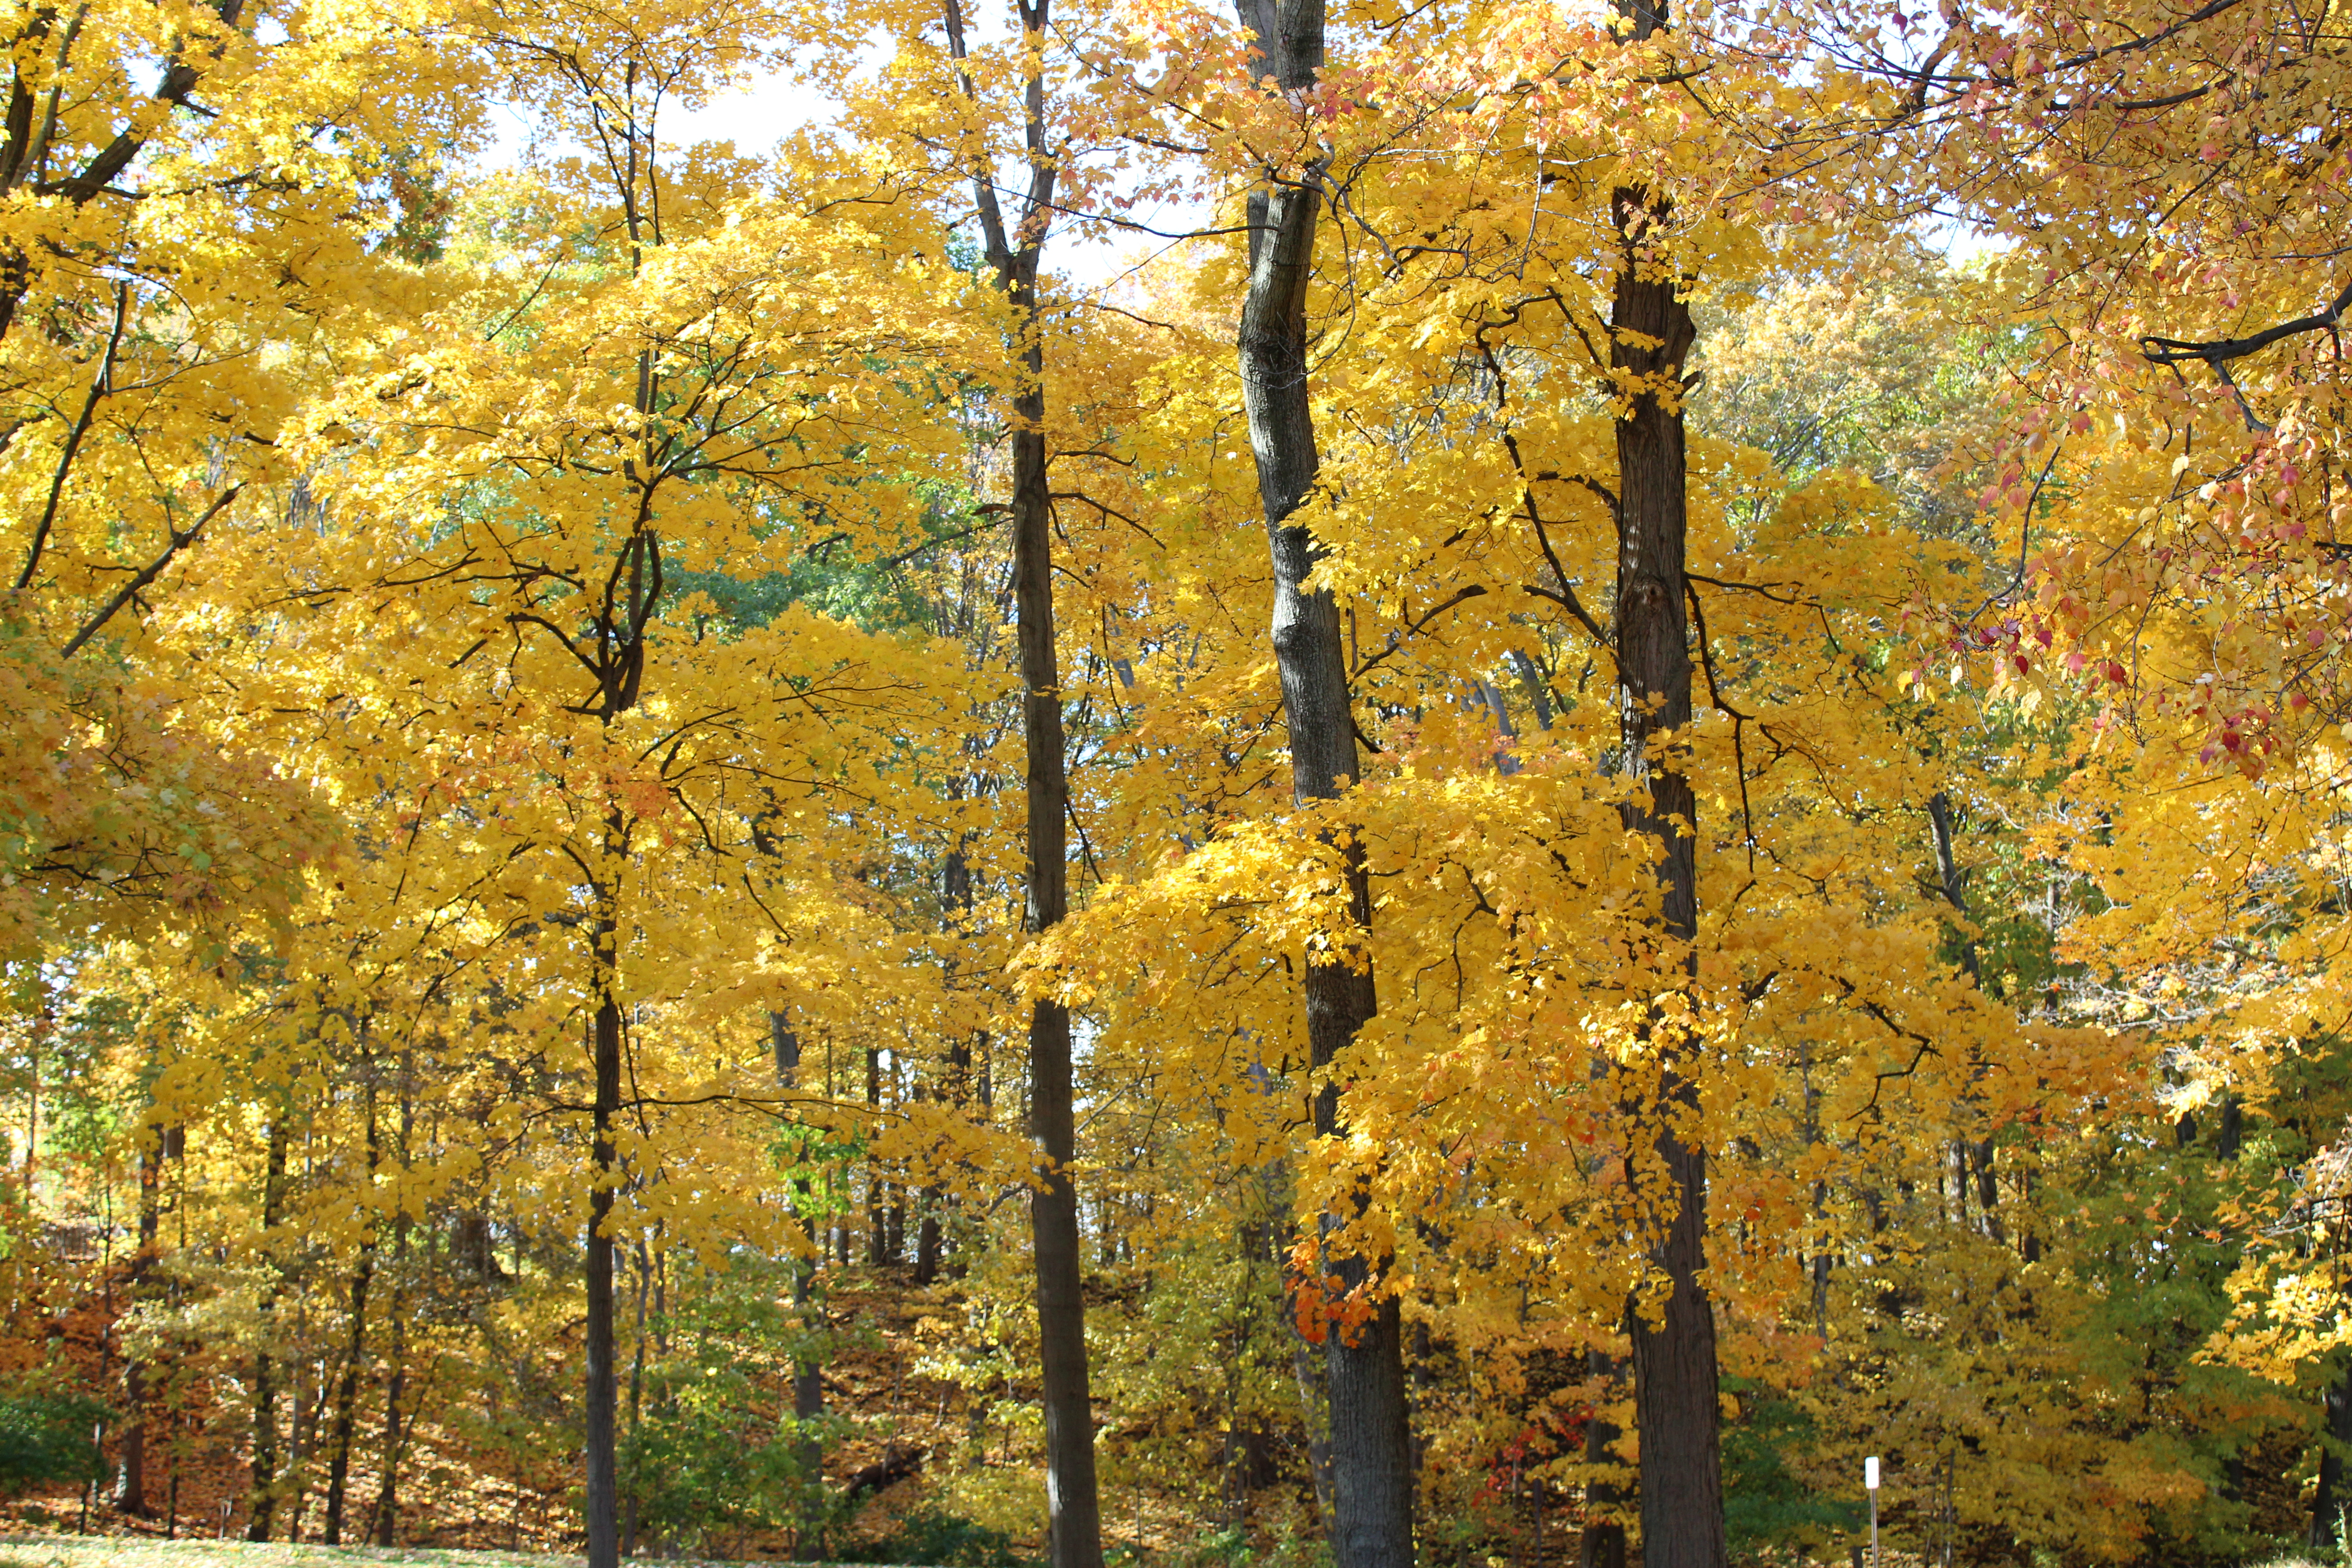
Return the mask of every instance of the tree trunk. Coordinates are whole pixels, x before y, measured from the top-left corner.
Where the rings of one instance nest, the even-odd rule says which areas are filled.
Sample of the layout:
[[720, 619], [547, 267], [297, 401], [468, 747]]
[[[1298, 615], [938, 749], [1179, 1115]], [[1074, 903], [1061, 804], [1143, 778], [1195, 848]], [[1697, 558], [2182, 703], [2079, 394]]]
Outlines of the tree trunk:
[[[813, 1489], [823, 1482], [823, 1449], [812, 1425], [824, 1415], [822, 1364], [803, 1348], [794, 1357], [793, 1372], [793, 1412], [803, 1435], [795, 1453], [803, 1482]], [[795, 1261], [792, 1273], [793, 1303], [802, 1347], [807, 1347], [817, 1266], [823, 1254], [813, 1196], [813, 1184], [803, 1171], [793, 1179], [809, 1254]], [[787, 1013], [777, 1011], [770, 1013], [772, 1054], [779, 1089], [789, 1091], [798, 1087], [803, 1046]]]
[[[1297, 171], [1269, 172], [1265, 188], [1250, 197], [1250, 268], [1237, 341], [1245, 408], [1276, 581], [1271, 636], [1281, 683], [1297, 805], [1333, 798], [1361, 776], [1340, 620], [1331, 594], [1304, 590], [1320, 553], [1307, 528], [1289, 521], [1315, 485], [1320, 464], [1308, 393], [1305, 304], [1321, 195], [1323, 168], [1312, 161]], [[1325, 1337], [1333, 1498], [1332, 1543], [1337, 1568], [1411, 1568], [1413, 1560], [1412, 1468], [1399, 1304], [1390, 1294], [1350, 1332], [1335, 1329]], [[1375, 988], [1367, 952], [1371, 906], [1360, 847], [1350, 842], [1342, 850], [1349, 929], [1306, 963], [1303, 983], [1311, 1064], [1327, 1070], [1375, 1011]], [[1322, 0], [1240, 0], [1241, 20], [1256, 33], [1264, 70], [1283, 92], [1310, 89], [1323, 64], [1325, 19]], [[1314, 1103], [1317, 1133], [1327, 1138], [1345, 1135], [1339, 1085], [1327, 1081]], [[1349, 1290], [1369, 1286], [1386, 1260], [1347, 1255], [1328, 1266]]]
[[[1054, 1568], [1100, 1568], [1102, 1554], [1082, 1289], [1082, 1252], [1077, 1199], [1070, 1167], [1076, 1156], [1071, 1028], [1067, 1010], [1055, 1001], [1034, 1003], [1030, 1025], [1031, 1129], [1042, 1158], [1042, 1181], [1031, 1203], [1048, 1466], [1048, 1495]], [[1014, 573], [1024, 705], [1024, 734], [1027, 758], [1028, 925], [1034, 932], [1047, 931], [1066, 915], [1066, 826], [1067, 791], [1050, 570], [1051, 538], [1045, 444], [1042, 345], [1037, 341], [1033, 262], [1014, 298], [1031, 329], [1024, 368], [1029, 380], [1014, 401], [1013, 469]]]
[[[1612, 193], [1612, 215], [1624, 244], [1612, 300], [1612, 365], [1632, 395], [1616, 426], [1619, 484], [1615, 651], [1619, 673], [1623, 765], [1648, 787], [1624, 808], [1626, 827], [1655, 843], [1662, 972], [1696, 975], [1696, 914], [1695, 804], [1684, 737], [1692, 719], [1692, 671], [1685, 606], [1685, 468], [1682, 374], [1696, 331], [1670, 257], [1654, 235], [1667, 216], [1663, 202], [1640, 188]], [[1654, 1101], [1637, 1095], [1628, 1106], [1632, 1125], [1646, 1136], [1675, 1206], [1649, 1244], [1649, 1268], [1668, 1288], [1653, 1318], [1637, 1301], [1629, 1313], [1639, 1447], [1644, 1568], [1723, 1568], [1726, 1560], [1717, 1424], [1717, 1363], [1713, 1310], [1698, 1278], [1706, 1264], [1706, 1177], [1705, 1147], [1696, 1140], [1698, 1098], [1692, 1043], [1664, 1034], [1654, 1041], [1660, 1074]], [[1633, 38], [1647, 38], [1664, 19], [1644, 1], [1634, 6]]]
[[599, 921], [597, 959], [599, 993], [593, 1039], [592, 1184], [585, 1264], [584, 1508], [588, 1568], [616, 1568], [619, 1559], [616, 1433], [617, 1377], [614, 1290], [614, 1242], [610, 1230], [617, 1159], [612, 1126], [620, 1108], [622, 1008], [613, 989], [617, 925], [608, 911]]
[[[406, 1205], [404, 1180], [402, 1202], [394, 1212], [393, 1224], [394, 1286], [389, 1318], [391, 1330], [384, 1413], [377, 1490], [371, 1511], [369, 1534], [378, 1547], [395, 1546], [398, 1473], [405, 1445], [407, 1289], [406, 1267], [413, 1220]], [[404, 1179], [411, 1170], [412, 1137], [415, 1114], [415, 1081], [413, 1051], [404, 1051], [400, 1077], [399, 1166]]]
[[[929, 1285], [938, 1278], [944, 1256], [947, 1238], [942, 1210], [952, 1200], [939, 1185], [924, 1189], [922, 1219], [919, 1233], [915, 1283]], [[961, 837], [945, 857], [942, 870], [942, 913], [963, 931], [970, 929], [974, 896], [971, 868]], [[968, 1110], [972, 1096], [973, 1047], [971, 1038], [959, 1035], [950, 1041], [948, 1058], [939, 1094], [961, 1114]]]
[[[344, 1363], [336, 1391], [330, 1445], [328, 1485], [321, 1539], [326, 1545], [341, 1545], [345, 1511], [351, 1452], [354, 1436], [358, 1395], [363, 1373], [367, 1306], [373, 1278], [378, 1235], [372, 1217], [359, 1250], [349, 1293], [349, 1329]], [[371, 1071], [365, 1089], [365, 1140], [368, 1187], [372, 1193], [381, 1154], [374, 1081]]]
[[[1627, 1535], [1622, 1511], [1626, 1500], [1623, 1488], [1615, 1479], [1588, 1478], [1585, 1489], [1583, 1520], [1578, 1552], [1579, 1568], [1626, 1568]], [[1585, 1462], [1590, 1466], [1620, 1464], [1617, 1447], [1622, 1435], [1615, 1421], [1603, 1413], [1602, 1401], [1612, 1396], [1622, 1376], [1622, 1360], [1597, 1347], [1587, 1352], [1587, 1368], [1595, 1386], [1594, 1404], [1586, 1426]]]
[[[1013, 310], [1021, 378], [1013, 400], [1011, 524], [1025, 762], [1025, 845], [1028, 866], [1025, 923], [1030, 932], [1046, 932], [1066, 915], [1066, 816], [1069, 806], [1051, 568], [1052, 523], [1045, 438], [1045, 356], [1036, 279], [1052, 219], [1059, 164], [1045, 118], [1046, 87], [1039, 54], [1033, 53], [1024, 86], [1023, 138], [1029, 176], [1014, 225], [1006, 225], [993, 169], [980, 163], [971, 172], [987, 260]], [[1052, 1568], [1101, 1568], [1103, 1558], [1083, 1300], [1078, 1206], [1070, 1166], [1076, 1156], [1071, 1031], [1066, 1009], [1043, 998], [1033, 1005], [1029, 1026], [1030, 1125], [1042, 1166], [1031, 1205], [1047, 1468], [1047, 1494]], [[949, 43], [966, 98], [977, 105], [978, 90], [963, 65], [967, 56], [962, 0], [944, 0]], [[1042, 45], [1050, 25], [1050, 0], [1014, 0], [1023, 34]]]
[[2315, 1552], [2334, 1550], [2341, 1539], [2346, 1509], [2352, 1506], [2352, 1493], [2347, 1492], [2346, 1478], [2346, 1448], [2352, 1446], [2352, 1360], [2347, 1360], [2345, 1369], [2325, 1392], [2321, 1454], [2308, 1544]]
[[[134, 1518], [149, 1517], [146, 1494], [148, 1412], [151, 1400], [147, 1363], [136, 1357], [125, 1359], [124, 1396], [127, 1417], [121, 1442], [115, 1505], [119, 1511]], [[139, 1155], [138, 1249], [127, 1283], [133, 1309], [143, 1296], [159, 1257], [162, 1170], [165, 1135], [160, 1128], [142, 1138]]]
[[268, 1346], [274, 1343], [278, 1280], [276, 1266], [268, 1252], [282, 1217], [280, 1213], [288, 1152], [288, 1121], [282, 1111], [269, 1121], [261, 1219], [265, 1278], [259, 1305], [261, 1348], [255, 1356], [249, 1519], [246, 1538], [248, 1542], [266, 1542], [270, 1539], [275, 1507], [278, 1450], [277, 1365]]

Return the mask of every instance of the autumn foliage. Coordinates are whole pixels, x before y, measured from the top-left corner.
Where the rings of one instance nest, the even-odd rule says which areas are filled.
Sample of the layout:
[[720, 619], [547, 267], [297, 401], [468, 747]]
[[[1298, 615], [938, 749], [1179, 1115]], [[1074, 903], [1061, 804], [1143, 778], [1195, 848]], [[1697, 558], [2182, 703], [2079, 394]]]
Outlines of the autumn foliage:
[[[2248, 0], [1965, 5], [1090, 0], [756, 5], [733, 0], [9, 0], [0, 219], [0, 1436], [43, 1455], [53, 1516], [97, 1424], [103, 1472], [72, 1506], [105, 1527], [654, 1552], [1100, 1566], [1104, 1553], [1674, 1568], [1845, 1557], [1874, 1454], [1894, 1548], [1944, 1563], [2211, 1563], [2338, 1536], [2352, 1497], [2352, 547], [2343, 328], [2352, 297], [2342, 8]], [[772, 109], [761, 136], [704, 137], [713, 102]]]

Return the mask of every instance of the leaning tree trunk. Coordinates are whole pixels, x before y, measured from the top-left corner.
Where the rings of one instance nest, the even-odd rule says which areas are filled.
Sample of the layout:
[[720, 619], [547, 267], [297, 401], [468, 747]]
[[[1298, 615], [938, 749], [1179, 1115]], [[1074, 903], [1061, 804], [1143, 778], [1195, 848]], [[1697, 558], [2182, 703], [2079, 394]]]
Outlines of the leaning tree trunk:
[[[1647, 788], [1624, 808], [1627, 827], [1655, 843], [1662, 972], [1695, 975], [1696, 921], [1695, 812], [1685, 739], [1692, 714], [1692, 671], [1685, 606], [1685, 470], [1682, 369], [1696, 331], [1663, 232], [1667, 205], [1650, 191], [1621, 188], [1612, 194], [1612, 216], [1623, 239], [1612, 304], [1612, 364], [1630, 396], [1616, 424], [1619, 488], [1615, 643], [1624, 764]], [[1674, 1210], [1649, 1247], [1649, 1266], [1669, 1287], [1663, 1301], [1634, 1302], [1629, 1315], [1639, 1448], [1644, 1568], [1723, 1568], [1726, 1559], [1719, 1454], [1716, 1328], [1702, 1280], [1707, 1225], [1706, 1152], [1697, 1136], [1696, 1045], [1653, 1017], [1659, 1076], [1654, 1099], [1637, 1094], [1628, 1103], [1631, 1124], [1647, 1136]], [[1663, 22], [1662, 11], [1642, 2], [1632, 10], [1634, 40], [1649, 37]]]
[[[1321, 195], [1323, 168], [1312, 161], [1296, 171], [1269, 172], [1265, 188], [1250, 198], [1250, 267], [1238, 342], [1246, 417], [1260, 487], [1275, 581], [1271, 638], [1279, 671], [1297, 804], [1334, 798], [1361, 775], [1339, 616], [1331, 593], [1304, 588], [1320, 553], [1307, 526], [1290, 521], [1315, 485], [1320, 462], [1308, 395], [1306, 300]], [[1325, 1339], [1334, 1506], [1332, 1542], [1337, 1568], [1412, 1568], [1413, 1490], [1399, 1303], [1385, 1292], [1369, 1320], [1349, 1331], [1334, 1325]], [[1360, 848], [1351, 840], [1342, 847], [1349, 931], [1305, 963], [1303, 984], [1311, 1062], [1318, 1071], [1328, 1068], [1376, 1011], [1373, 976], [1362, 945], [1370, 929], [1369, 887]], [[1299, 92], [1312, 86], [1324, 60], [1324, 9], [1321, 0], [1241, 0], [1241, 11], [1279, 91]], [[1345, 1135], [1339, 1086], [1327, 1082], [1314, 1103], [1318, 1136]], [[1350, 1290], [1367, 1285], [1382, 1260], [1353, 1256], [1336, 1259], [1332, 1269]]]

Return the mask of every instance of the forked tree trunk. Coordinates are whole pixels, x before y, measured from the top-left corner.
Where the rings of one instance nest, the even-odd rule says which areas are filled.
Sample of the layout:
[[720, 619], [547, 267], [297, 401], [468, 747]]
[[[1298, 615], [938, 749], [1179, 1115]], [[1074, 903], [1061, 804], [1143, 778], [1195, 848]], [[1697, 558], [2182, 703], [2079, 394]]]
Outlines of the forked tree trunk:
[[[1616, 423], [1619, 488], [1615, 643], [1624, 764], [1647, 788], [1623, 809], [1627, 828], [1654, 841], [1661, 909], [1657, 931], [1667, 969], [1696, 975], [1696, 912], [1695, 807], [1685, 739], [1692, 717], [1692, 670], [1685, 605], [1686, 526], [1683, 366], [1696, 331], [1663, 231], [1667, 211], [1661, 197], [1638, 188], [1612, 192], [1612, 216], [1623, 239], [1612, 304], [1612, 364], [1633, 394]], [[1719, 1456], [1716, 1323], [1702, 1283], [1707, 1226], [1706, 1153], [1694, 1127], [1698, 1111], [1696, 1042], [1664, 1034], [1654, 1041], [1660, 1068], [1655, 1095], [1633, 1094], [1626, 1107], [1636, 1137], [1646, 1137], [1675, 1209], [1649, 1247], [1649, 1264], [1669, 1287], [1654, 1320], [1636, 1303], [1629, 1313], [1640, 1465], [1644, 1568], [1723, 1568], [1726, 1559]], [[1647, 39], [1664, 24], [1663, 4], [1632, 0], [1632, 39]]]
[[[1321, 197], [1322, 166], [1312, 162], [1298, 170], [1269, 171], [1265, 188], [1250, 198], [1250, 268], [1237, 342], [1245, 407], [1276, 582], [1271, 636], [1282, 688], [1297, 804], [1331, 799], [1361, 775], [1339, 617], [1332, 595], [1303, 588], [1320, 553], [1307, 528], [1289, 521], [1315, 485], [1320, 464], [1308, 394], [1305, 303]], [[1335, 1326], [1325, 1339], [1333, 1492], [1332, 1543], [1337, 1568], [1412, 1568], [1413, 1490], [1399, 1303], [1384, 1292], [1368, 1321], [1344, 1332]], [[1370, 904], [1361, 850], [1352, 841], [1342, 850], [1350, 932], [1305, 964], [1303, 984], [1311, 1063], [1318, 1071], [1330, 1066], [1375, 1012], [1375, 982], [1361, 944], [1369, 936]], [[1285, 92], [1311, 88], [1323, 64], [1325, 20], [1322, 0], [1240, 0], [1241, 21], [1256, 34], [1265, 73]], [[1318, 1136], [1341, 1137], [1345, 1124], [1338, 1085], [1326, 1084], [1314, 1103]], [[1330, 1268], [1349, 1289], [1365, 1285], [1383, 1261], [1352, 1255], [1334, 1259]]]

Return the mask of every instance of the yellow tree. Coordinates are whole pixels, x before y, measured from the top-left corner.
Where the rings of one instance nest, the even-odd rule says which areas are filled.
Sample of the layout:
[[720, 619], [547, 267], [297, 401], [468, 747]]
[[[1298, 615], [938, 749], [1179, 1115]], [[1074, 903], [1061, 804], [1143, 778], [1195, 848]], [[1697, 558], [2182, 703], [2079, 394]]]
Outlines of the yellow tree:
[[[457, 21], [544, 137], [530, 180], [491, 179], [473, 195], [425, 311], [385, 318], [345, 351], [341, 384], [314, 403], [308, 447], [333, 521], [271, 564], [300, 584], [289, 616], [311, 656], [301, 708], [325, 721], [361, 698], [334, 653], [351, 623], [373, 623], [383, 673], [364, 685], [383, 707], [352, 740], [406, 755], [401, 772], [362, 795], [405, 838], [433, 823], [454, 856], [402, 895], [432, 912], [454, 896], [488, 914], [509, 963], [555, 970], [503, 983], [535, 1027], [562, 1038], [577, 1017], [589, 1030], [584, 1091], [570, 1109], [585, 1121], [587, 1520], [592, 1560], [618, 1555], [614, 1258], [621, 1187], [656, 1180], [660, 1158], [625, 1133], [671, 1099], [778, 1107], [772, 1077], [665, 1089], [633, 1033], [647, 1008], [748, 1005], [766, 986], [758, 1050], [803, 957], [782, 953], [793, 918], [762, 899], [796, 873], [762, 867], [755, 842], [794, 844], [801, 874], [831, 883], [828, 800], [886, 800], [916, 786], [919, 738], [845, 745], [853, 711], [920, 712], [909, 647], [849, 643], [805, 611], [730, 632], [677, 583], [689, 574], [753, 575], [833, 531], [895, 537], [906, 514], [892, 470], [912, 460], [894, 381], [919, 353], [887, 314], [909, 221], [853, 168], [791, 184], [719, 148], [679, 148], [662, 135], [659, 116], [750, 66], [761, 19], [749, 11], [692, 7], [620, 17], [560, 7], [491, 9]], [[844, 221], [861, 200], [873, 224]]]

